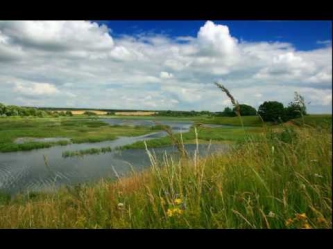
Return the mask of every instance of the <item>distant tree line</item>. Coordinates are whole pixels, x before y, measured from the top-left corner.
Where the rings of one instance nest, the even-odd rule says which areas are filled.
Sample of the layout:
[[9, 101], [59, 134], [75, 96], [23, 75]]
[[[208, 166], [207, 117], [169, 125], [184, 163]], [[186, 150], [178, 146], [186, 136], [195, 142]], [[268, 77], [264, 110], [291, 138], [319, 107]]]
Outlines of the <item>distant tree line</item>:
[[69, 111], [63, 112], [54, 112], [46, 110], [42, 110], [37, 108], [31, 107], [23, 107], [12, 105], [5, 105], [1, 103], [0, 104], [0, 116], [4, 117], [15, 116], [27, 116], [42, 117], [53, 116], [51, 117], [66, 116], [70, 116], [74, 115]]
[[[286, 108], [281, 102], [275, 101], [266, 101], [258, 107], [258, 112], [254, 107], [244, 104], [239, 104], [240, 110], [240, 116], [251, 116], [259, 114], [264, 121], [277, 123], [282, 121], [285, 122], [289, 120], [301, 117], [302, 115], [306, 115], [306, 107], [304, 101], [304, 97], [295, 92], [294, 101], [290, 102]], [[228, 117], [236, 117], [236, 108], [227, 107], [221, 112], [217, 113], [217, 116]]]
[[[240, 115], [243, 116], [253, 116], [257, 114], [257, 112], [255, 108], [249, 105], [243, 104], [239, 104], [240, 108]], [[236, 115], [236, 108], [234, 107], [235, 108], [226, 107], [223, 112], [218, 113], [217, 116], [230, 117], [235, 117]]]
[[[304, 97], [295, 92], [294, 101], [290, 102], [286, 108], [282, 103], [275, 101], [266, 101], [258, 107], [258, 111], [252, 106], [245, 104], [239, 104], [241, 116], [253, 116], [259, 114], [264, 121], [269, 122], [285, 122], [289, 120], [301, 117], [302, 115], [306, 115], [306, 107], [304, 101]], [[50, 116], [54, 117], [63, 116], [73, 116], [72, 112], [68, 110], [66, 111], [51, 111], [44, 108], [43, 110], [38, 108], [30, 107], [23, 107], [12, 105], [5, 105], [0, 102], [0, 116], [28, 116], [43, 117]], [[228, 117], [236, 117], [236, 107], [231, 108], [227, 107], [221, 112], [216, 113], [207, 111], [173, 111], [169, 110], [165, 111], [158, 111], [154, 116], [186, 117], [204, 116], [209, 117], [217, 116]], [[83, 115], [96, 116], [94, 112], [87, 110]], [[115, 111], [108, 111], [107, 115], [115, 115]]]

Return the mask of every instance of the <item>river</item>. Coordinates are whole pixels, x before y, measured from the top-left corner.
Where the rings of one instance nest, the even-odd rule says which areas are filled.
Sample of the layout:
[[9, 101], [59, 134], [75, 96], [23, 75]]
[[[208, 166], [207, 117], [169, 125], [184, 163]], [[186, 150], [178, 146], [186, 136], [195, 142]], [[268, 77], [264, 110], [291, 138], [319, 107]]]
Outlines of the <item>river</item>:
[[[33, 192], [46, 191], [53, 191], [64, 185], [71, 185], [96, 181], [102, 178], [107, 178], [112, 179], [117, 176], [124, 176], [130, 172], [132, 167], [136, 172], [151, 166], [145, 149], [130, 149], [121, 151], [115, 150], [109, 153], [101, 154], [86, 155], [83, 157], [72, 157], [64, 158], [61, 154], [65, 151], [75, 151], [84, 149], [105, 147], [109, 146], [113, 149], [119, 146], [131, 144], [138, 141], [142, 141], [167, 136], [166, 132], [162, 131], [157, 131], [142, 136], [124, 137], [120, 137], [116, 140], [93, 143], [70, 144], [65, 146], [56, 146], [49, 148], [27, 151], [0, 153], [0, 190], [12, 194], [20, 192], [35, 191]], [[129, 120], [113, 119], [100, 119], [111, 125], [130, 125], [151, 126], [156, 125], [152, 120]], [[175, 133], [188, 131], [193, 123], [190, 121], [183, 122], [161, 121], [162, 125], [169, 125]], [[227, 150], [229, 146], [221, 144], [212, 144], [208, 150], [208, 145], [201, 144], [199, 147], [199, 155], [204, 156], [214, 152]], [[176, 155], [178, 151], [172, 146], [157, 148], [151, 148], [159, 157], [165, 152]], [[188, 144], [184, 146], [190, 154], [195, 151], [196, 145], [192, 144]], [[222, 127], [214, 125], [208, 127]]]

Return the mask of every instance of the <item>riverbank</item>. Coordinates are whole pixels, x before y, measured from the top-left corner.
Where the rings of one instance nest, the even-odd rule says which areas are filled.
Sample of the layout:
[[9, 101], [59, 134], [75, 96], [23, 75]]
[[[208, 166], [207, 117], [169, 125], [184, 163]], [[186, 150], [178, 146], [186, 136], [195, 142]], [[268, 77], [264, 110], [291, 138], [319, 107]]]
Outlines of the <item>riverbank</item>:
[[114, 182], [104, 180], [94, 185], [80, 185], [76, 187], [64, 189], [52, 194], [34, 194], [18, 196], [11, 200], [4, 196], [0, 200], [0, 228], [7, 228], [273, 228], [332, 228], [332, 137], [330, 132], [311, 128], [291, 128], [296, 132], [291, 132], [289, 127], [283, 127], [280, 134], [267, 130], [255, 139], [249, 139], [242, 141], [228, 154], [218, 154], [200, 158], [194, 156], [178, 161], [168, 159], [158, 160], [150, 153], [151, 168], [143, 172], [133, 173], [131, 177], [121, 178]]
[[[247, 127], [243, 129], [242, 127], [237, 127], [223, 128], [225, 127], [217, 128], [212, 128], [199, 127], [197, 130], [197, 138], [202, 141], [209, 142], [221, 143], [240, 142], [246, 138], [255, 137], [264, 131], [262, 127]], [[157, 139], [149, 140], [145, 142], [148, 148], [153, 148], [160, 147], [172, 144], [172, 139], [168, 136], [164, 137], [158, 138]], [[191, 141], [195, 141], [196, 138], [195, 129], [191, 128], [189, 132], [182, 134], [174, 134], [175, 138], [180, 141], [181, 139], [185, 144]], [[143, 141], [139, 141], [132, 144], [126, 145], [121, 147], [121, 149], [138, 149], [145, 148], [145, 145]]]

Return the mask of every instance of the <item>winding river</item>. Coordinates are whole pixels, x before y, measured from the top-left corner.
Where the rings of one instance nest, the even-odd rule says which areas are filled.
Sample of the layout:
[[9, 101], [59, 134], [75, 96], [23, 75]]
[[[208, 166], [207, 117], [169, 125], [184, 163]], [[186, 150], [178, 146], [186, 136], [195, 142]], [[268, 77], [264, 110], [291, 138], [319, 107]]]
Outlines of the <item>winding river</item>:
[[[54, 146], [54, 147], [28, 151], [0, 153], [0, 191], [4, 191], [13, 194], [20, 192], [35, 191], [52, 191], [62, 186], [95, 181], [102, 178], [114, 178], [118, 176], [124, 176], [133, 169], [138, 171], [150, 166], [148, 155], [144, 149], [130, 149], [121, 151], [115, 150], [109, 153], [101, 154], [86, 155], [83, 157], [73, 157], [63, 158], [61, 154], [65, 151], [75, 151], [84, 149], [105, 147], [109, 146], [113, 149], [119, 146], [131, 144], [135, 142], [153, 139], [166, 136], [166, 131], [157, 131], [142, 136], [120, 137], [116, 140], [93, 143], [70, 144], [65, 146]], [[111, 125], [153, 126], [155, 123], [149, 120], [131, 120], [113, 119], [101, 119]], [[193, 124], [193, 122], [183, 122], [161, 121], [162, 124], [169, 125], [174, 132], [187, 132]], [[217, 151], [224, 151], [228, 149], [227, 145], [217, 144], [212, 144], [208, 149], [208, 145], [201, 144], [199, 147], [199, 154], [204, 156]], [[165, 152], [176, 155], [178, 151], [172, 146], [157, 148], [149, 148], [155, 152], [157, 156], [162, 156]], [[192, 144], [184, 145], [190, 154], [195, 151], [196, 145]], [[212, 125], [206, 125], [212, 128], [222, 126]]]

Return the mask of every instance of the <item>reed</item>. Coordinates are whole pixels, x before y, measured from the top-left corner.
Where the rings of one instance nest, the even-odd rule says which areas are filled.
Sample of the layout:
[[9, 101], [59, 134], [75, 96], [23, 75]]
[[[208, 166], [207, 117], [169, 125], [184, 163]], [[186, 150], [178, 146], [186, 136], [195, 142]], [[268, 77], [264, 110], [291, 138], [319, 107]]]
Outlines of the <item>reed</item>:
[[109, 147], [95, 148], [91, 148], [83, 150], [73, 151], [65, 151], [62, 153], [62, 157], [66, 158], [69, 157], [83, 157], [84, 155], [99, 154], [103, 153], [112, 152], [112, 151], [111, 147], [107, 146]]

